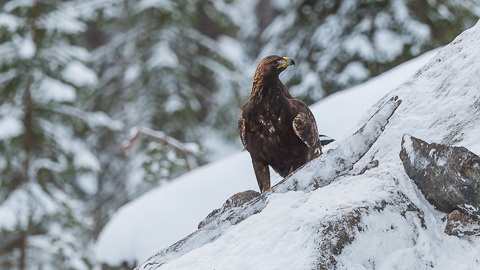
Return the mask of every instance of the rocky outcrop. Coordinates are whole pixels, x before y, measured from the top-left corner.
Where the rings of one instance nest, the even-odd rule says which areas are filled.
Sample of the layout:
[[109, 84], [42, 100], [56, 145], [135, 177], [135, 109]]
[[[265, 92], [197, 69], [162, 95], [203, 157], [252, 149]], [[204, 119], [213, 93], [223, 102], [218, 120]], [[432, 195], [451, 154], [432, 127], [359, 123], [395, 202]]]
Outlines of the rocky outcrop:
[[434, 143], [430, 144], [424, 141], [408, 135], [405, 135], [402, 140], [402, 148], [400, 156], [407, 174], [415, 183], [429, 202], [439, 210], [448, 213], [458, 210], [475, 219], [480, 219], [480, 157], [463, 147], [455, 147]]
[[458, 210], [455, 210], [447, 216], [447, 224], [445, 228], [445, 233], [449, 235], [459, 236], [470, 235], [480, 235], [480, 221], [474, 220], [470, 217], [464, 214]]
[[447, 223], [445, 229], [445, 233], [449, 235], [459, 236], [470, 235], [480, 235], [480, 157], [463, 147], [455, 147], [434, 143], [430, 144], [420, 139], [405, 134], [402, 141], [402, 148], [400, 155], [406, 173], [412, 179], [429, 202], [439, 210], [450, 214], [446, 216]]
[[[220, 216], [226, 212], [231, 211], [236, 208], [240, 207], [256, 198], [260, 196], [261, 193], [251, 190], [246, 191], [242, 192], [236, 194], [231, 197], [225, 202], [221, 208], [213, 210], [205, 219], [198, 224], [198, 230], [204, 227], [211, 222], [214, 221], [216, 216]], [[234, 216], [230, 216], [226, 218], [234, 224], [235, 224], [243, 220], [241, 217], [237, 218], [234, 221]]]
[[[369, 221], [370, 217], [385, 212], [395, 215], [399, 218], [417, 226], [416, 231], [426, 227], [424, 217], [424, 212], [417, 207], [405, 194], [397, 190], [396, 192], [392, 192], [390, 196], [381, 201], [377, 202], [377, 204], [366, 207], [360, 207], [353, 209], [341, 216], [339, 216], [332, 220], [325, 220], [320, 224], [318, 233], [322, 240], [319, 246], [320, 253], [315, 270], [323, 270], [338, 269], [338, 256], [341, 255], [345, 248], [352, 243], [359, 234], [368, 234], [373, 231], [369, 228]], [[379, 226], [377, 230], [396, 230], [395, 225], [391, 223], [390, 227], [383, 227]]]

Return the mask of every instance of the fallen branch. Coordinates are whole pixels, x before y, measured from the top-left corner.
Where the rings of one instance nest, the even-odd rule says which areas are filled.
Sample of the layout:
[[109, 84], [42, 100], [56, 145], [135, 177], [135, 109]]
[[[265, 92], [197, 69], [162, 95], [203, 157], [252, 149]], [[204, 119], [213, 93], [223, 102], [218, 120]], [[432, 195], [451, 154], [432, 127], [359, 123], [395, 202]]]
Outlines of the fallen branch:
[[182, 153], [186, 162], [187, 170], [192, 170], [188, 158], [189, 154], [199, 158], [198, 150], [192, 150], [188, 145], [177, 140], [167, 135], [163, 131], [158, 131], [142, 126], [138, 126], [131, 130], [129, 139], [126, 140], [121, 143], [121, 150], [125, 152], [130, 150], [136, 140], [139, 139], [140, 135], [143, 134], [154, 138], [173, 147]]

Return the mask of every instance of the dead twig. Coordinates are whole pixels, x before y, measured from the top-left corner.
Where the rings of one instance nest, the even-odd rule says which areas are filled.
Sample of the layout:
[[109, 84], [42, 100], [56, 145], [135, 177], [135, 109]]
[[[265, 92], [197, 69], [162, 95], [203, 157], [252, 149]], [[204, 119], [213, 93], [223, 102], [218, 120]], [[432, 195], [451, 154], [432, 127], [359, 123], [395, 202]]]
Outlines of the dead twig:
[[185, 144], [167, 135], [161, 131], [157, 131], [143, 126], [139, 126], [132, 129], [130, 133], [131, 134], [129, 138], [121, 143], [121, 150], [125, 152], [131, 149], [134, 143], [140, 136], [142, 134], [152, 137], [162, 142], [167, 144], [181, 152], [184, 157], [186, 164], [187, 170], [191, 171], [191, 167], [188, 158], [188, 154], [198, 157], [198, 152], [191, 149]]

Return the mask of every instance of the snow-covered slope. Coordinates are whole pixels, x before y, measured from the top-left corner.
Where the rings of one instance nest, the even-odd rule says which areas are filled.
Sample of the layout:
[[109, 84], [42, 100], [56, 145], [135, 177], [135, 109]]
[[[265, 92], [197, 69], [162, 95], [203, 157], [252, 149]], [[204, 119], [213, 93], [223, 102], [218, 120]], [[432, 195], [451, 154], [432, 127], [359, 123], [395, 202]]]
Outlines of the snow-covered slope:
[[445, 215], [437, 211], [428, 203], [405, 173], [399, 155], [402, 135], [409, 134], [427, 141], [465, 147], [475, 153], [480, 154], [480, 53], [478, 46], [480, 39], [480, 23], [459, 36], [410, 78], [374, 105], [362, 118], [362, 128], [334, 144], [331, 150], [312, 162], [277, 186], [273, 194], [265, 194], [242, 206], [233, 208], [211, 218], [208, 224], [169, 248], [161, 251], [139, 266], [139, 269], [364, 269], [480, 269], [480, 238], [475, 236], [467, 237], [448, 236], [443, 232], [445, 223], [440, 219]]
[[[142, 262], [156, 252], [176, 242], [196, 230], [198, 223], [214, 209], [219, 207], [233, 194], [250, 189], [258, 190], [248, 153], [242, 152], [220, 161], [212, 163], [192, 171], [176, 179], [169, 183], [147, 193], [138, 199], [122, 207], [115, 215], [102, 232], [97, 243], [97, 256], [100, 261], [113, 265], [119, 265], [122, 261], [135, 262]], [[357, 129], [356, 125], [363, 114], [376, 102], [410, 76], [436, 54], [438, 50], [434, 50], [397, 67], [363, 84], [330, 96], [311, 106], [317, 120], [320, 132], [340, 140], [349, 130], [353, 131]], [[277, 182], [281, 179], [277, 175], [273, 182]]]
[[168, 248], [161, 251], [140, 265], [139, 269], [337, 269], [480, 269], [480, 240], [478, 236], [462, 237], [448, 236], [443, 232], [445, 225], [441, 218], [446, 214], [437, 211], [430, 205], [405, 173], [399, 155], [402, 136], [408, 134], [427, 141], [466, 147], [476, 154], [480, 154], [480, 49], [480, 22], [474, 27], [464, 32], [406, 81], [375, 104], [362, 118], [359, 130], [332, 145], [331, 149], [277, 186], [272, 194], [264, 194], [242, 206], [229, 209], [210, 218], [204, 227]]

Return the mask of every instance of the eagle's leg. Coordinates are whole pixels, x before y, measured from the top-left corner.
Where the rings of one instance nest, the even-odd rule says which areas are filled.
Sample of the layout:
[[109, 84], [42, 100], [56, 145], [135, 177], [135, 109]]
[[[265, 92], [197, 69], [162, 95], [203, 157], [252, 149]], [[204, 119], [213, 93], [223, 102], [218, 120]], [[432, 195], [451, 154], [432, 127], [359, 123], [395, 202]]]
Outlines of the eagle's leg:
[[254, 161], [252, 160], [254, 171], [256, 176], [257, 182], [262, 193], [270, 189], [270, 174], [269, 170], [268, 165], [261, 163], [263, 162]]

